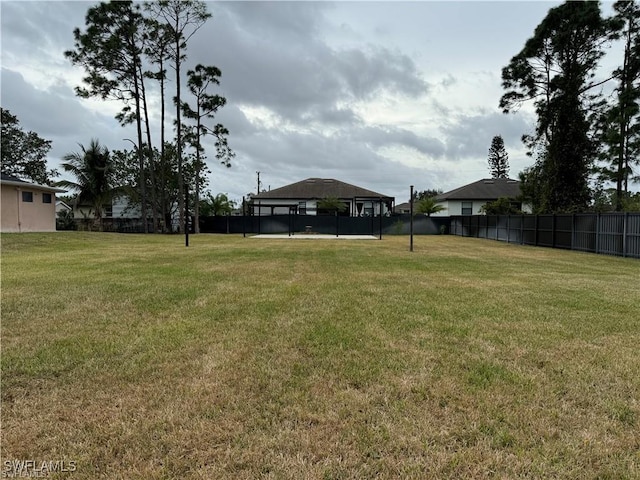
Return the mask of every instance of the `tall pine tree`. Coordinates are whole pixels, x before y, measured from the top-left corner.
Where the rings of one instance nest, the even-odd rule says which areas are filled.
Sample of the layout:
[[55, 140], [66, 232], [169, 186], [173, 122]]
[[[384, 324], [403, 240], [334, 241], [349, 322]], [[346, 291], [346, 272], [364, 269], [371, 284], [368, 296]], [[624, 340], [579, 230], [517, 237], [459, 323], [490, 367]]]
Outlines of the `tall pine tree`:
[[515, 110], [524, 102], [533, 101], [538, 118], [535, 135], [524, 138], [531, 152], [541, 149], [543, 154], [539, 156], [540, 165], [535, 169], [539, 176], [536, 180], [540, 207], [544, 213], [586, 211], [590, 201], [589, 176], [596, 152], [591, 136], [592, 127], [588, 117], [589, 107], [594, 98], [589, 94], [597, 84], [593, 78], [608, 37], [608, 22], [603, 19], [597, 2], [569, 1], [559, 6], [551, 9], [522, 49], [503, 70], [502, 77], [506, 92], [500, 100], [500, 106], [506, 114]]
[[628, 196], [629, 180], [633, 181], [633, 168], [640, 163], [640, 4], [636, 1], [619, 0], [613, 6], [615, 13], [613, 20], [614, 31], [613, 38], [622, 40], [624, 44], [622, 63], [614, 72], [617, 83], [615, 90], [615, 100], [607, 105], [601, 118], [602, 126], [601, 158], [606, 164], [601, 170], [601, 179], [616, 183], [615, 211], [623, 210], [624, 199]]
[[491, 172], [492, 178], [500, 178], [507, 179], [509, 173], [508, 154], [505, 148], [503, 139], [501, 135], [497, 135], [493, 137], [489, 152], [488, 160], [490, 172]]

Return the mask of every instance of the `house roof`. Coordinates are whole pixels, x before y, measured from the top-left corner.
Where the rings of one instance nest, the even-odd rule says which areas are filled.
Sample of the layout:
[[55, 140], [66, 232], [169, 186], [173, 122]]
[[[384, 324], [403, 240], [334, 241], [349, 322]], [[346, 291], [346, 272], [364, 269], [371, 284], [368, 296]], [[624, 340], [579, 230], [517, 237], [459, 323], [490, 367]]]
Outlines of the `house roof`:
[[65, 190], [45, 185], [41, 185], [24, 181], [15, 176], [9, 175], [2, 173], [0, 176], [0, 183], [4, 185], [33, 188], [49, 192], [62, 193], [67, 191]]
[[404, 202], [406, 203], [403, 203], [395, 205], [394, 211], [397, 212], [410, 209], [410, 203], [408, 202]]
[[483, 179], [436, 196], [437, 201], [454, 200], [495, 200], [502, 197], [515, 198], [521, 195], [520, 186], [520, 182], [512, 179]]
[[394, 199], [383, 194], [337, 180], [333, 179], [313, 178], [309, 178], [304, 180], [259, 194], [252, 198], [259, 200], [274, 199], [320, 199], [330, 197], [334, 197], [342, 199], [363, 198], [375, 198]]

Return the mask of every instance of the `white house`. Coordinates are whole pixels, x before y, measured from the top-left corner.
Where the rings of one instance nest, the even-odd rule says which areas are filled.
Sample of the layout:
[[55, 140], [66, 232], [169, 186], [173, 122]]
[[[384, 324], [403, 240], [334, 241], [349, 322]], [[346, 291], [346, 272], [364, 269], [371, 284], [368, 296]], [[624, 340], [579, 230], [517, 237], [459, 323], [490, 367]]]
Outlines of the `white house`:
[[510, 199], [513, 206], [521, 210], [526, 213], [531, 213], [531, 206], [527, 204], [523, 204], [519, 199], [521, 195], [520, 182], [512, 179], [483, 179], [436, 196], [439, 205], [442, 205], [446, 210], [433, 214], [433, 216], [476, 215], [482, 214], [481, 209], [486, 203], [491, 202], [503, 197]]

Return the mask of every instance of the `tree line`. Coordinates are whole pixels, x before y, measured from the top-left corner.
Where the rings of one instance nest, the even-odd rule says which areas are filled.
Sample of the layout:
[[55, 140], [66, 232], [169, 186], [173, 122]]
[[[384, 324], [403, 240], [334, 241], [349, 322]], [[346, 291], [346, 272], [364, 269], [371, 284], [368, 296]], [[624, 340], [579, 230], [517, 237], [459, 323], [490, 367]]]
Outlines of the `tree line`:
[[[94, 200], [96, 217], [102, 213], [97, 203], [115, 195], [125, 195], [140, 211], [141, 219], [151, 219], [151, 231], [168, 231], [175, 216], [179, 217], [179, 230], [183, 232], [188, 218], [193, 214], [197, 233], [200, 199], [207, 180], [206, 152], [203, 141], [205, 136], [213, 137], [216, 158], [228, 168], [235, 154], [228, 144], [229, 132], [225, 126], [214, 121], [215, 115], [226, 104], [226, 98], [214, 92], [220, 83], [221, 72], [216, 66], [199, 64], [186, 71], [186, 86], [181, 79], [187, 66], [187, 53], [189, 41], [211, 16], [204, 2], [197, 0], [164, 0], [142, 4], [125, 1], [102, 2], [88, 9], [85, 19], [85, 27], [74, 29], [74, 48], [65, 52], [65, 56], [72, 64], [83, 68], [86, 74], [81, 84], [74, 89], [81, 98], [96, 98], [120, 102], [123, 106], [116, 118], [122, 126], [135, 125], [135, 139], [124, 139], [132, 143], [132, 149], [109, 152], [94, 141], [80, 154], [70, 154], [63, 158], [62, 168], [81, 180], [94, 179], [93, 189], [100, 187], [104, 192], [94, 194], [79, 182], [64, 181], [59, 184], [83, 193], [87, 191]], [[154, 112], [149, 93], [155, 89], [159, 94], [159, 112]], [[170, 140], [167, 132], [168, 110], [173, 106], [173, 135]], [[98, 175], [80, 175], [81, 171], [93, 169], [100, 164]], [[159, 131], [155, 131], [150, 119], [159, 116]], [[193, 211], [188, 208], [189, 198], [193, 199]], [[143, 228], [147, 233], [148, 223], [143, 220]]]
[[[534, 213], [581, 212], [592, 206], [604, 182], [613, 182], [615, 189], [612, 196], [614, 210], [621, 211], [633, 196], [629, 190], [629, 183], [640, 180], [635, 169], [640, 161], [640, 5], [635, 1], [618, 1], [613, 4], [614, 14], [609, 18], [603, 17], [599, 3], [591, 1], [569, 1], [550, 10], [523, 47], [502, 71], [502, 79], [505, 92], [498, 103], [505, 113], [516, 112], [526, 101], [533, 104], [537, 119], [534, 133], [522, 138], [535, 163], [520, 174], [524, 196], [532, 202]], [[606, 50], [613, 42], [621, 42], [623, 49], [620, 65], [612, 71], [602, 73], [601, 62]], [[596, 188], [589, 182], [595, 178]]]
[[[223, 165], [230, 166], [234, 153], [227, 143], [229, 131], [215, 120], [216, 113], [225, 106], [226, 98], [215, 93], [222, 73], [216, 66], [199, 64], [186, 71], [186, 86], [181, 79], [188, 63], [188, 42], [211, 16], [204, 2], [197, 0], [165, 0], [141, 4], [130, 1], [102, 2], [88, 9], [84, 27], [74, 29], [74, 48], [64, 53], [72, 64], [83, 68], [86, 74], [75, 93], [82, 98], [92, 97], [120, 102], [123, 106], [116, 118], [123, 126], [134, 125], [136, 133], [131, 149], [110, 152], [96, 141], [64, 157], [61, 168], [75, 176], [76, 180], [59, 183], [77, 191], [84, 201], [96, 203], [116, 194], [125, 194], [140, 211], [141, 218], [151, 218], [151, 230], [168, 231], [172, 218], [179, 217], [179, 229], [184, 232], [186, 204], [191, 197], [197, 228], [201, 194], [207, 183], [206, 152], [203, 145], [205, 135], [214, 138], [215, 156]], [[576, 212], [609, 207], [615, 211], [637, 208], [638, 196], [630, 191], [631, 184], [640, 180], [637, 170], [640, 160], [640, 5], [635, 1], [615, 1], [611, 18], [604, 17], [597, 1], [569, 1], [551, 9], [524, 45], [502, 70], [503, 94], [498, 104], [504, 113], [515, 113], [525, 103], [532, 104], [536, 115], [535, 131], [522, 139], [534, 163], [519, 174], [524, 200], [532, 204], [534, 213]], [[30, 132], [22, 132], [16, 117], [2, 109], [2, 140], [3, 172], [20, 173], [38, 183], [47, 183], [57, 172], [47, 172], [45, 158], [51, 143]], [[494, 136], [489, 151], [489, 167], [493, 178], [508, 178], [508, 158], [501, 135]], [[618, 67], [605, 73], [601, 64], [606, 51], [613, 44], [623, 47]], [[423, 195], [421, 210], [434, 213], [433, 195]], [[153, 112], [149, 92], [159, 92], [159, 112]], [[172, 135], [167, 133], [168, 109], [173, 108]], [[160, 117], [159, 128], [155, 131], [149, 118]], [[603, 187], [608, 184], [616, 185], [609, 192]], [[90, 193], [98, 187], [106, 192]], [[85, 170], [98, 169], [90, 175]]]
[[[640, 163], [640, 5], [637, 1], [619, 0], [612, 5], [614, 13], [609, 19], [603, 16], [598, 1], [569, 1], [550, 10], [523, 47], [502, 70], [502, 85], [505, 91], [498, 104], [506, 114], [517, 112], [524, 103], [533, 103], [536, 115], [535, 132], [521, 138], [535, 163], [519, 174], [522, 192], [521, 200], [530, 204], [534, 213], [640, 210], [640, 194], [631, 192], [629, 185], [640, 180], [637, 168]], [[501, 134], [492, 138], [488, 159], [489, 168], [492, 178], [508, 178], [508, 157]], [[600, 62], [607, 48], [616, 42], [623, 47], [620, 65], [603, 75]], [[426, 191], [417, 198], [421, 213], [435, 213], [437, 191]], [[516, 213], [507, 198], [485, 205], [486, 213]], [[614, 184], [615, 188], [605, 189], [606, 184]]]

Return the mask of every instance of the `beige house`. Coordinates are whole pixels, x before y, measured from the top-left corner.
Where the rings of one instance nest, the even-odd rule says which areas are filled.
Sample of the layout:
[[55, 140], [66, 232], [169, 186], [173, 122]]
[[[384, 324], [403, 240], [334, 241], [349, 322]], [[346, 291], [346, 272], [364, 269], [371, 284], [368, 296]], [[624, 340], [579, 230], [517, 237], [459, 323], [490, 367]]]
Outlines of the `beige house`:
[[47, 232], [56, 230], [56, 194], [66, 191], [58, 188], [30, 183], [9, 175], [2, 174], [0, 179], [1, 195], [0, 229], [1, 233], [20, 232]]

